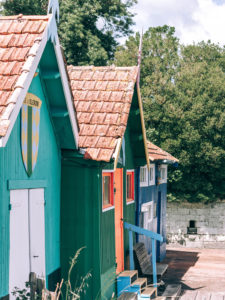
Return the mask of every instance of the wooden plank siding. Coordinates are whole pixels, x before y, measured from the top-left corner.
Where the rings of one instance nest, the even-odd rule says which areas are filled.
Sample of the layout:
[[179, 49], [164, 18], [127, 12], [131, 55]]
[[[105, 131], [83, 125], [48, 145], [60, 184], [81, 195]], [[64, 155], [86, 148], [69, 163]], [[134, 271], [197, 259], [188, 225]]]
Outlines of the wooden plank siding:
[[100, 291], [101, 286], [100, 283], [100, 226], [101, 187], [100, 181], [101, 179], [101, 169], [96, 165], [85, 164], [85, 160], [73, 157], [74, 153], [63, 152], [62, 175], [62, 191], [61, 214], [61, 254], [62, 278], [66, 279], [68, 274], [69, 264], [70, 258], [74, 256], [77, 250], [85, 246], [79, 257], [71, 278], [73, 286], [78, 279], [90, 272], [92, 275], [88, 282], [89, 286], [86, 295], [86, 299], [95, 299]]
[[[39, 97], [42, 101], [40, 117], [40, 125], [39, 148], [37, 163], [33, 173], [29, 178], [25, 170], [22, 159], [20, 135], [21, 117], [19, 114], [7, 144], [5, 148], [0, 148], [0, 218], [1, 222], [0, 235], [0, 240], [3, 241], [0, 245], [0, 260], [3, 264], [0, 269], [0, 297], [5, 296], [8, 292], [9, 266], [9, 219], [10, 215], [9, 204], [9, 190], [7, 184], [9, 180], [21, 180], [20, 188], [26, 188], [22, 183], [24, 181], [32, 181], [40, 180], [45, 183], [45, 199], [46, 203], [45, 207], [46, 253], [46, 268], [47, 276], [60, 268], [59, 237], [60, 198], [61, 162], [61, 157], [60, 152], [51, 120], [48, 108], [48, 100], [43, 87], [40, 76], [34, 78], [30, 87], [29, 92], [33, 93]], [[33, 187], [35, 188], [35, 183]]]

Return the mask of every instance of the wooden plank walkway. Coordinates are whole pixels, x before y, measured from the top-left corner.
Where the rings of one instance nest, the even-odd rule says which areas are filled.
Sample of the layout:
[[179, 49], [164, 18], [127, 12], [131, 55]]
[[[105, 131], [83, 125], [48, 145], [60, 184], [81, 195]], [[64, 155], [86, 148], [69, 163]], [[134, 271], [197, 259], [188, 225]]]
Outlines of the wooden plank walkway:
[[[204, 294], [210, 295], [211, 299], [209, 300], [219, 300], [224, 298], [225, 290], [225, 249], [193, 249], [181, 247], [177, 248], [167, 247], [167, 256], [163, 263], [167, 263], [169, 265], [168, 270], [162, 280], [167, 284], [174, 284], [174, 283], [182, 285], [182, 290], [188, 292], [198, 294], [199, 300], [203, 299], [208, 300]], [[222, 294], [223, 298], [220, 297]]]
[[183, 295], [179, 297], [179, 300], [225, 300], [225, 293], [212, 293], [208, 292], [190, 291], [185, 291]]

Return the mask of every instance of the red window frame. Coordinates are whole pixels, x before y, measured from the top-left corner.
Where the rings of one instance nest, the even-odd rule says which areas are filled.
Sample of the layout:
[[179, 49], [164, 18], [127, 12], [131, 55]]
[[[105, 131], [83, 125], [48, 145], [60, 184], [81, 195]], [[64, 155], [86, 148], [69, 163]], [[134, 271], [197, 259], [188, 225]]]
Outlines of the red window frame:
[[[134, 201], [134, 171], [127, 171], [126, 176], [126, 202], [128, 203]], [[130, 183], [128, 187], [128, 181], [130, 180]], [[128, 179], [129, 177], [130, 179]]]
[[[113, 207], [114, 205], [114, 173], [112, 172], [102, 172], [102, 208], [103, 210], [107, 208]], [[105, 204], [105, 198], [104, 179], [105, 177], [109, 177], [110, 182], [109, 183], [109, 193], [108, 195], [109, 199], [109, 203]]]

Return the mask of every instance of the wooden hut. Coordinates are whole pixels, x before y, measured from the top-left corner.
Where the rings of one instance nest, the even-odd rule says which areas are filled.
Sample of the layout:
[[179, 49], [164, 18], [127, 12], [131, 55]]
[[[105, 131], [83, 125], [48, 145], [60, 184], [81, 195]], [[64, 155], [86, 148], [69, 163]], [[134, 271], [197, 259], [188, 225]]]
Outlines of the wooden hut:
[[81, 253], [74, 271], [74, 278], [84, 276], [89, 272], [93, 273], [84, 299], [99, 299], [96, 297], [105, 297], [110, 300], [115, 291], [115, 277], [116, 273], [123, 271], [126, 266], [126, 258], [128, 251], [128, 233], [124, 231], [123, 220], [135, 225], [136, 189], [137, 183], [136, 169], [148, 162], [148, 156], [145, 137], [145, 132], [141, 102], [137, 92], [136, 84], [138, 67], [117, 67], [113, 66], [103, 67], [78, 67], [68, 66], [68, 72], [72, 89], [79, 128], [79, 151], [63, 150], [62, 181], [61, 234], [61, 257], [62, 277], [66, 278], [68, 270], [68, 259], [73, 256], [77, 249], [86, 247]]
[[[58, 40], [55, 19], [52, 15], [44, 16], [20, 16], [0, 17], [0, 242], [0, 299], [8, 299], [9, 295], [15, 287], [22, 288], [28, 280], [30, 271], [35, 272], [38, 276], [46, 279], [47, 288], [51, 289], [60, 278], [60, 205], [61, 183], [61, 149], [76, 149], [78, 132], [73, 105], [65, 68]], [[48, 39], [53, 37], [54, 43]]]
[[[167, 190], [167, 168], [168, 164], [178, 164], [178, 159], [177, 159], [165, 151], [148, 141], [147, 143], [148, 147], [148, 152], [150, 164], [150, 169], [148, 170], [147, 166], [140, 167], [140, 177], [139, 181], [140, 183], [138, 192], [137, 203], [137, 224], [141, 227], [160, 234], [164, 237], [164, 243], [157, 242], [157, 261], [161, 261], [165, 258], [166, 252], [166, 212]], [[151, 244], [149, 239], [143, 236], [139, 236], [138, 238], [140, 242], [144, 242], [149, 253], [151, 253]]]

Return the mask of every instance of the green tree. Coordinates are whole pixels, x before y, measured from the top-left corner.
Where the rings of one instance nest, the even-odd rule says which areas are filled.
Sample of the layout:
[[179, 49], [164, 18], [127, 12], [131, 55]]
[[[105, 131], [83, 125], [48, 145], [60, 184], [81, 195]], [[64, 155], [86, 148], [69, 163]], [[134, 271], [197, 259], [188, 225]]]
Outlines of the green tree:
[[225, 83], [224, 68], [225, 56], [224, 49], [209, 42], [207, 43], [202, 42], [196, 45], [191, 45], [181, 48], [180, 67], [179, 71], [175, 77], [175, 85], [176, 89], [175, 98], [170, 100], [168, 104], [164, 107], [164, 120], [165, 124], [160, 124], [160, 120], [155, 120], [154, 125], [158, 127], [159, 132], [166, 127], [167, 131], [161, 140], [161, 144], [168, 150], [175, 151], [180, 159], [179, 175], [176, 184], [171, 185], [170, 190], [190, 201], [201, 201], [206, 202], [225, 198], [225, 189], [224, 185], [225, 177], [225, 167], [223, 163], [225, 156], [225, 142], [224, 138], [225, 130]]
[[[147, 132], [147, 138], [180, 159], [179, 168], [174, 172], [169, 172], [169, 183], [168, 190], [174, 199], [206, 202], [225, 197], [225, 168], [223, 164], [225, 157], [225, 78], [224, 74], [225, 68], [225, 53], [224, 49], [210, 42], [184, 46], [179, 45], [179, 41], [174, 36], [174, 28], [166, 26], [162, 27], [151, 28], [143, 35], [143, 44], [141, 72], [141, 86]], [[130, 37], [124, 47], [119, 47], [115, 55], [115, 62], [119, 65], [130, 65], [137, 64], [138, 43], [140, 37], [137, 33], [135, 37]]]
[[[131, 27], [133, 24], [133, 15], [129, 10], [138, 0], [112, 0], [108, 1], [102, 0], [60, 0], [60, 15], [59, 34], [62, 46], [63, 46], [68, 63], [76, 65], [85, 65], [89, 64], [98, 65], [106, 65], [108, 60], [112, 59], [117, 45], [116, 37], [127, 36], [131, 33]], [[6, 15], [13, 15], [21, 13], [26, 14], [46, 14], [48, 0], [7, 0], [3, 5], [3, 13]]]

